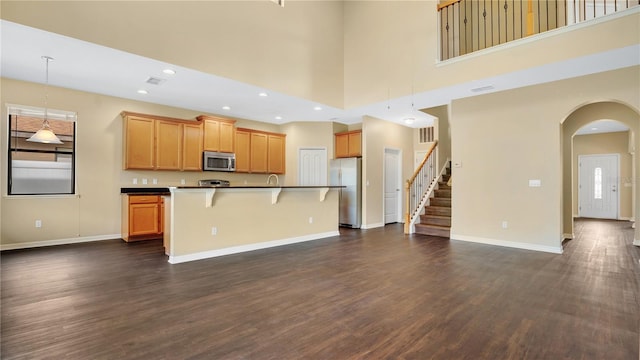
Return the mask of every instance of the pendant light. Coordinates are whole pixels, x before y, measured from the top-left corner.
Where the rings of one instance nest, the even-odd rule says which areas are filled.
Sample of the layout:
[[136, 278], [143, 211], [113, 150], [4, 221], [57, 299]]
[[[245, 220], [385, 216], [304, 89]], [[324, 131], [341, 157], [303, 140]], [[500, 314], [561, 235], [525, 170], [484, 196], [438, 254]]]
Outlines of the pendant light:
[[55, 134], [51, 129], [47, 118], [48, 114], [47, 103], [48, 97], [47, 90], [48, 92], [49, 70], [49, 61], [54, 60], [52, 57], [46, 56], [41, 56], [46, 62], [45, 102], [45, 106], [44, 119], [42, 124], [42, 128], [37, 131], [34, 135], [27, 139], [27, 141], [40, 143], [53, 144], [64, 144]]

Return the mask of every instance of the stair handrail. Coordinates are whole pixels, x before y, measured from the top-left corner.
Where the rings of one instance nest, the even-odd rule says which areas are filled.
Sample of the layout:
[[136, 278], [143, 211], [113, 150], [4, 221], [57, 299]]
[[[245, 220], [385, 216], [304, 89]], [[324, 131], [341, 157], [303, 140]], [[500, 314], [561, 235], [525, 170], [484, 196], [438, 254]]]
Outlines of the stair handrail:
[[424, 195], [432, 185], [436, 178], [435, 164], [436, 152], [438, 142], [436, 139], [431, 145], [421, 163], [416, 169], [413, 174], [406, 182], [406, 186], [405, 190], [406, 196], [406, 205], [404, 230], [405, 234], [409, 234], [411, 230], [412, 225], [415, 221], [416, 214], [421, 205]]

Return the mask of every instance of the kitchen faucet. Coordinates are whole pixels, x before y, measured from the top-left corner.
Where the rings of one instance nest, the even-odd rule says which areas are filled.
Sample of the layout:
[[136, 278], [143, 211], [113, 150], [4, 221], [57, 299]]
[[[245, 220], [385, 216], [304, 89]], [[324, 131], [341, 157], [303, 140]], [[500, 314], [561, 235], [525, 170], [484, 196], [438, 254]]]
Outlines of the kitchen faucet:
[[275, 174], [270, 174], [267, 180], [267, 183], [268, 185], [271, 184], [271, 178], [274, 177], [275, 177], [276, 182], [275, 185], [279, 185], [279, 179], [277, 175]]
[[280, 180], [278, 180], [278, 175], [274, 174], [271, 174], [267, 179], [267, 185], [271, 185], [271, 178], [274, 177], [276, 178], [276, 185], [279, 185], [280, 184]]

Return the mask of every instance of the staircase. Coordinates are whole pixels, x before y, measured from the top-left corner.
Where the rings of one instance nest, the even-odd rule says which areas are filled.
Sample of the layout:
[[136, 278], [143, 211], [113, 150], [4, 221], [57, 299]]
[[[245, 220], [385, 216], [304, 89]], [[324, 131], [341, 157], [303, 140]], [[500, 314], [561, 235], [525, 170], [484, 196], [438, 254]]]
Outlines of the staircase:
[[415, 223], [415, 233], [418, 234], [448, 238], [450, 237], [451, 217], [451, 194], [452, 190], [448, 182], [451, 176], [450, 162], [445, 173], [439, 181], [437, 189], [434, 192], [434, 197], [429, 199], [429, 205], [425, 206], [424, 213], [420, 215], [420, 223]]

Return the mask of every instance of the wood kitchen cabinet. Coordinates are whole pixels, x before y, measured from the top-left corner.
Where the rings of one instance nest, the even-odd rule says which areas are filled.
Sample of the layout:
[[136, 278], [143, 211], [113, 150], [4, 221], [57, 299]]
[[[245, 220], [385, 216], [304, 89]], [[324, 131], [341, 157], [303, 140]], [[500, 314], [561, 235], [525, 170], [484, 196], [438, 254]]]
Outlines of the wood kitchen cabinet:
[[203, 126], [199, 124], [182, 124], [182, 132], [183, 136], [182, 149], [182, 165], [181, 169], [187, 171], [202, 171], [203, 135]]
[[243, 128], [236, 128], [236, 172], [255, 173], [268, 173], [285, 174], [285, 169], [286, 137], [284, 134], [273, 133]]
[[285, 145], [286, 139], [284, 135], [268, 134], [268, 173], [283, 174], [285, 173]]
[[125, 121], [124, 132], [124, 169], [165, 170], [184, 171], [202, 171], [203, 131], [203, 126], [201, 122], [189, 121], [143, 114], [124, 112], [122, 114]]
[[182, 165], [182, 143], [183, 133], [182, 124], [177, 122], [159, 120], [161, 121], [156, 121], [155, 127], [156, 155], [156, 164], [155, 169], [160, 170], [180, 170]]
[[250, 167], [252, 173], [267, 173], [268, 169], [268, 136], [266, 133], [258, 132], [252, 132], [251, 135]]
[[124, 169], [155, 169], [155, 121], [152, 119], [145, 118], [133, 116], [125, 116], [123, 143], [124, 143], [124, 156], [123, 163]]
[[196, 118], [204, 123], [204, 151], [208, 151], [232, 153], [235, 151], [235, 127], [234, 129], [235, 120], [232, 120], [210, 116], [202, 115]]
[[361, 130], [348, 131], [350, 132], [336, 133], [335, 136], [335, 158], [353, 157], [357, 157], [362, 156], [361, 146], [362, 142], [362, 134]]
[[236, 131], [235, 153], [236, 157], [236, 172], [240, 172], [247, 173], [251, 171], [250, 164], [251, 149], [250, 145], [251, 135], [251, 131], [244, 129], [237, 128]]
[[121, 236], [126, 242], [150, 239], [163, 237], [163, 217], [164, 207], [162, 197], [157, 195], [128, 195], [123, 206], [123, 217], [122, 221], [123, 227]]

